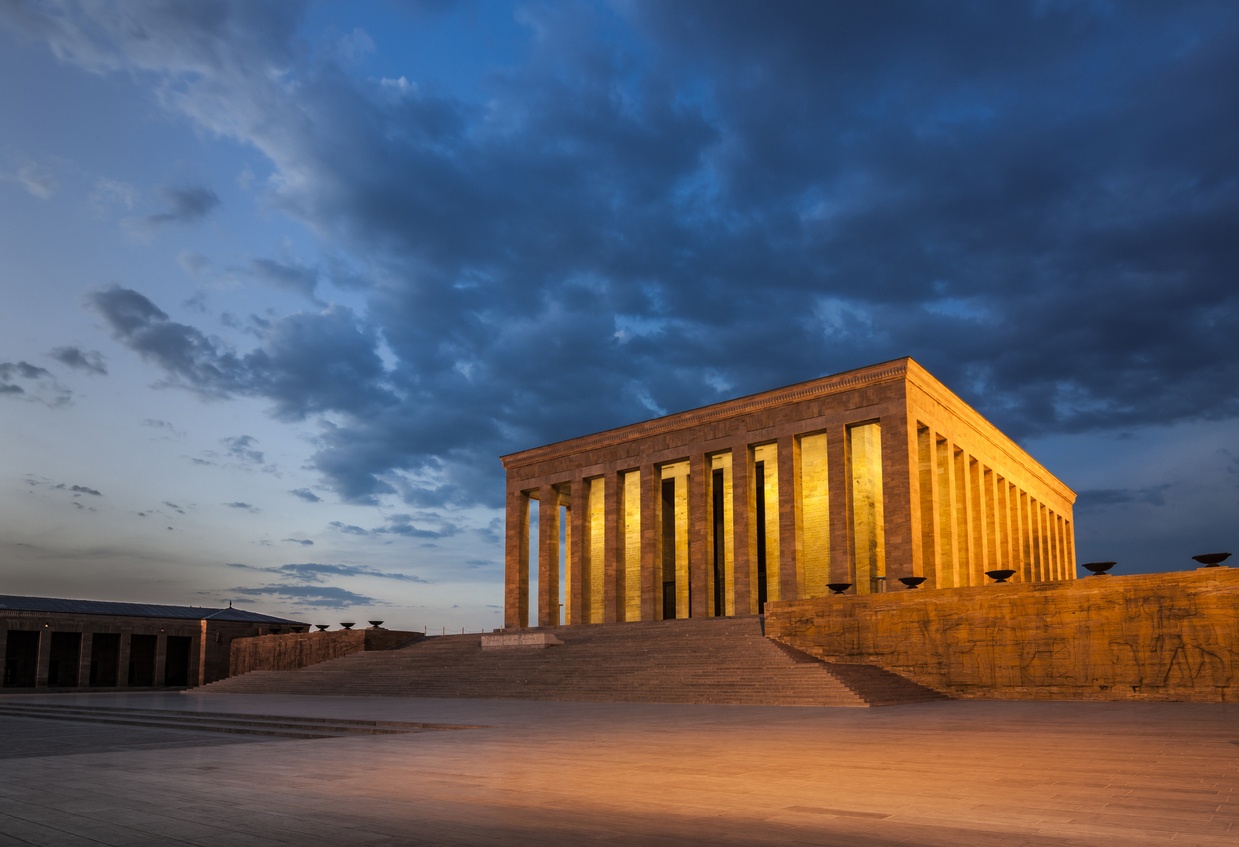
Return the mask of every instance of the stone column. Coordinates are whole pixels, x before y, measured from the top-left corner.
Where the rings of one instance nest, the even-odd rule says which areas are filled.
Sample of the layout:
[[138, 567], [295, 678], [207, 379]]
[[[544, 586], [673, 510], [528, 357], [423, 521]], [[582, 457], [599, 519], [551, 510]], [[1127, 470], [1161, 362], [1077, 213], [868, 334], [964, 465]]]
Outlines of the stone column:
[[1048, 581], [1053, 579], [1052, 570], [1053, 562], [1051, 554], [1051, 543], [1049, 528], [1048, 508], [1043, 501], [1038, 509], [1038, 516], [1041, 533], [1041, 543], [1043, 579]]
[[190, 686], [202, 685], [201, 644], [203, 640], [203, 633], [200, 631], [192, 636], [187, 678]]
[[578, 474], [572, 481], [568, 502], [569, 530], [568, 534], [569, 546], [568, 558], [569, 588], [567, 623], [578, 624], [596, 622], [592, 620], [591, 599], [592, 593], [591, 578], [592, 574], [589, 490], [588, 481]]
[[[918, 470], [921, 474], [920, 486], [921, 516], [921, 570], [919, 574], [927, 577], [926, 588], [942, 587], [940, 572], [940, 543], [941, 535], [939, 523], [940, 505], [935, 436], [931, 429], [926, 428], [917, 430], [917, 458]], [[927, 464], [922, 469], [921, 463]]]
[[1029, 566], [1033, 582], [1040, 582], [1043, 578], [1040, 554], [1039, 526], [1037, 518], [1037, 502], [1030, 494], [1025, 500], [1024, 506], [1025, 516], [1028, 526], [1029, 562]]
[[607, 623], [624, 621], [625, 594], [624, 589], [624, 571], [622, 566], [623, 544], [623, 522], [622, 518], [623, 502], [621, 495], [621, 477], [615, 469], [609, 469], [605, 476], [604, 501], [604, 520], [605, 524], [604, 557], [603, 621]]
[[517, 490], [509, 490], [507, 494], [505, 538], [505, 597], [504, 628], [524, 628], [528, 626], [529, 616], [529, 519], [530, 499], [528, 493]]
[[856, 583], [852, 553], [852, 496], [849, 472], [850, 461], [847, 450], [847, 426], [836, 426], [828, 430], [827, 437], [827, 465], [830, 517], [830, 581], [837, 583]]
[[83, 631], [80, 636], [79, 651], [79, 664], [77, 678], [77, 686], [82, 688], [90, 686], [90, 671], [93, 648], [93, 633], [89, 631]]
[[120, 633], [117, 661], [117, 687], [129, 687], [129, 664], [131, 652], [131, 638], [133, 633], [131, 628], [121, 628]]
[[640, 514], [641, 540], [641, 621], [661, 620], [662, 604], [661, 570], [662, 566], [662, 529], [661, 488], [662, 482], [660, 470], [657, 466], [642, 464], [639, 473], [641, 495]]
[[734, 565], [733, 582], [735, 615], [742, 616], [756, 614], [756, 594], [753, 583], [752, 572], [757, 560], [754, 500], [754, 486], [751, 450], [747, 443], [739, 443], [732, 446], [733, 547], [733, 561]]
[[155, 657], [154, 680], [154, 687], [164, 687], [166, 683], [167, 645], [167, 636], [163, 627], [157, 635]]
[[803, 538], [801, 518], [801, 485], [799, 440], [792, 435], [778, 437], [776, 444], [779, 505], [779, 601], [800, 599], [803, 582]]
[[539, 489], [538, 597], [538, 625], [542, 627], [558, 626], [560, 622], [559, 583], [560, 548], [559, 541], [559, 504], [558, 493], [553, 485], [543, 484]]
[[52, 633], [50, 627], [42, 625], [39, 630], [39, 640], [37, 657], [35, 687], [44, 688], [48, 686], [51, 645], [51, 637]]
[[882, 473], [886, 591], [894, 591], [902, 588], [898, 578], [922, 575], [920, 492], [917, 463], [913, 460], [917, 453], [915, 424], [905, 413], [886, 415], [880, 418]]
[[690, 605], [689, 617], [708, 617], [712, 598], [712, 589], [709, 578], [712, 563], [711, 558], [710, 489], [708, 482], [711, 471], [704, 454], [696, 453], [689, 459], [688, 492]]

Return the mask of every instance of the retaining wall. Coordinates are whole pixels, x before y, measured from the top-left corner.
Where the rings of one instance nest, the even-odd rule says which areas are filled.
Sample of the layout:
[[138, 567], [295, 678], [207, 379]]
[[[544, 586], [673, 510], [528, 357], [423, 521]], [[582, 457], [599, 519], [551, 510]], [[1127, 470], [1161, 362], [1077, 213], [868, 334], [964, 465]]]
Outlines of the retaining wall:
[[387, 630], [368, 629], [302, 633], [265, 635], [234, 640], [231, 645], [230, 664], [230, 677], [258, 670], [293, 670], [362, 651], [399, 649], [423, 637], [422, 633]]
[[1239, 702], [1239, 569], [1220, 567], [1187, 572], [1126, 576], [1091, 576], [1067, 582], [996, 584], [961, 589], [905, 590], [881, 594], [829, 596], [797, 601], [775, 601], [765, 604], [766, 634], [828, 661], [874, 664], [958, 698], [1051, 700], [1056, 699]]

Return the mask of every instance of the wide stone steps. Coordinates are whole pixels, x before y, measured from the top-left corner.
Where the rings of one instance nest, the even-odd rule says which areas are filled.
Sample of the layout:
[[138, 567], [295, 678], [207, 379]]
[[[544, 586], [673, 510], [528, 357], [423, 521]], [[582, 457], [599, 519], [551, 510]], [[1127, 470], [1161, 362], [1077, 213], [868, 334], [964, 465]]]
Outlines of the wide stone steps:
[[669, 621], [571, 627], [549, 630], [565, 643], [561, 646], [482, 651], [478, 635], [430, 637], [400, 650], [356, 654], [293, 671], [254, 672], [212, 684], [202, 690], [209, 692], [444, 697], [615, 702], [817, 705], [861, 707], [943, 699], [942, 695], [875, 667], [828, 664], [764, 637], [759, 617]]
[[271, 736], [279, 738], [309, 739], [363, 735], [404, 734], [418, 731], [475, 728], [470, 726], [404, 722], [281, 716], [97, 706], [77, 706], [60, 704], [0, 702], [0, 715], [31, 718], [221, 733]]

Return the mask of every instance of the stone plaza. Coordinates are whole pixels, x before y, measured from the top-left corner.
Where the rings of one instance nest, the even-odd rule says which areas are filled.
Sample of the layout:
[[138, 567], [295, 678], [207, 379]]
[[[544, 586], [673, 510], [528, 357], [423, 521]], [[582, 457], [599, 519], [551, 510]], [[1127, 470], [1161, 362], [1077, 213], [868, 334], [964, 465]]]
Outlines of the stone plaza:
[[182, 847], [490, 845], [815, 845], [819, 847], [895, 847], [1166, 845], [1230, 846], [1239, 838], [1239, 707], [1233, 704], [946, 701], [882, 709], [529, 702], [494, 700], [216, 695], [193, 693], [4, 695], [0, 704], [43, 702], [273, 715], [310, 715], [474, 726], [478, 728], [303, 740], [0, 716], [0, 847]]

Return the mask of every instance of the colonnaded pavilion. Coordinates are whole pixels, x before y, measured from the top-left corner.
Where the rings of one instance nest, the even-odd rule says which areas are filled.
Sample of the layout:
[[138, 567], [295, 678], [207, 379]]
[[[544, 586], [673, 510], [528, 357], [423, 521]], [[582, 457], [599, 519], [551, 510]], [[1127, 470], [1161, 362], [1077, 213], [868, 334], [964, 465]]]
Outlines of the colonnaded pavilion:
[[[806, 599], [830, 594], [830, 586], [856, 594], [882, 593], [902, 578], [923, 577], [926, 589], [982, 585], [987, 571], [1010, 569], [1016, 583], [1075, 579], [1074, 492], [912, 359], [907, 357], [627, 426], [506, 455], [505, 628], [529, 625], [531, 565], [536, 558], [537, 626], [751, 615], [763, 611], [767, 601]], [[529, 532], [536, 508], [536, 540]]]

